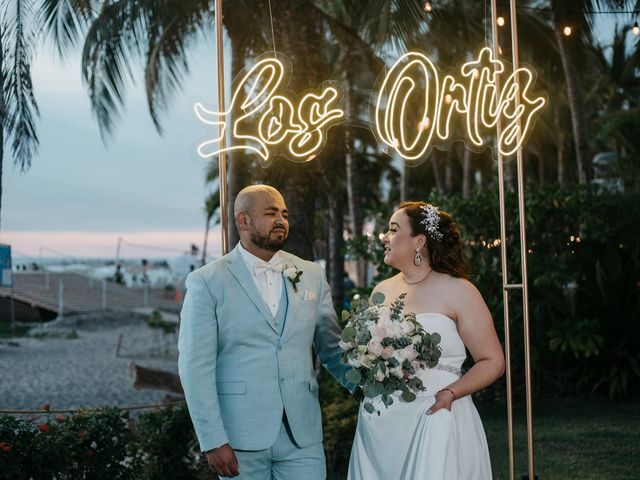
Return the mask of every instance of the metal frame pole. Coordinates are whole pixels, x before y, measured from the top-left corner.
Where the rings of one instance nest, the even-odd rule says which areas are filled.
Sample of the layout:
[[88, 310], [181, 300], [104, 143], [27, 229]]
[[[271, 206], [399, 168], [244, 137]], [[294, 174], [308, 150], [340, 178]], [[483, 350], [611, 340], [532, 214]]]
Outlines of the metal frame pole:
[[[222, 255], [228, 253], [229, 249], [228, 224], [228, 204], [227, 181], [226, 139], [224, 134], [220, 140], [219, 167], [219, 180], [221, 229], [222, 241]], [[215, 8], [216, 24], [217, 69], [218, 91], [218, 111], [225, 112], [224, 77], [224, 62], [222, 14], [222, 0], [216, 0]]]
[[[532, 400], [531, 387], [530, 325], [529, 319], [528, 294], [527, 255], [525, 206], [524, 189], [524, 170], [522, 148], [521, 143], [516, 151], [517, 165], [518, 191], [518, 205], [519, 215], [522, 282], [523, 322], [524, 336], [525, 378], [526, 412], [527, 434], [528, 466], [529, 479], [534, 480], [535, 476], [533, 445]], [[516, 0], [510, 0], [511, 33], [513, 64], [514, 72], [519, 68], [519, 52], [517, 22]], [[519, 98], [515, 96], [516, 111], [519, 107]], [[520, 89], [520, 76], [516, 75], [516, 83]], [[518, 120], [519, 130], [521, 125]]]
[[[499, 193], [501, 261], [503, 284], [504, 343], [505, 347], [505, 367], [507, 406], [508, 438], [509, 480], [515, 480], [514, 428], [513, 415], [510, 334], [509, 298], [507, 250], [505, 198], [504, 183], [504, 157], [496, 145], [498, 156], [498, 167]], [[491, 0], [492, 39], [494, 55], [496, 59], [500, 58], [497, 23], [497, 0]], [[501, 134], [501, 122], [498, 120], [496, 143]], [[496, 83], [497, 95], [501, 94], [500, 89], [499, 77], [496, 76]]]

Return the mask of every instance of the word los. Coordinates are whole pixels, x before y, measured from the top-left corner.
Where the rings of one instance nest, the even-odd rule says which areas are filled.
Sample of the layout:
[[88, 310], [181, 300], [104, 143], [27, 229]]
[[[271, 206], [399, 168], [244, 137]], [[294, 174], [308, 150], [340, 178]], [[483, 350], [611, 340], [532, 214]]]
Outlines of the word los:
[[[497, 148], [504, 155], [512, 155], [524, 141], [533, 126], [536, 115], [546, 104], [545, 96], [532, 97], [531, 91], [535, 76], [529, 68], [521, 67], [514, 71], [500, 84], [506, 70], [503, 62], [494, 58], [490, 48], [481, 49], [476, 59], [463, 64], [459, 70], [460, 82], [451, 74], [440, 77], [435, 65], [421, 52], [407, 52], [389, 69], [375, 95], [375, 131], [378, 141], [389, 146], [408, 162], [418, 162], [425, 159], [436, 141], [464, 140], [476, 148], [485, 145], [488, 133], [497, 133]], [[195, 113], [202, 122], [219, 127], [219, 136], [199, 145], [198, 152], [203, 157], [213, 156], [223, 151], [246, 150], [256, 153], [264, 164], [268, 164], [275, 152], [283, 154], [295, 161], [303, 162], [313, 159], [324, 146], [328, 128], [345, 121], [345, 111], [338, 105], [340, 94], [336, 87], [327, 87], [316, 93], [307, 93], [295, 103], [282, 92], [286, 69], [279, 59], [271, 57], [258, 61], [236, 84], [229, 109], [224, 112], [209, 111], [200, 103], [195, 105]], [[453, 138], [452, 119], [458, 117], [466, 134], [464, 138]], [[231, 145], [223, 149], [217, 147], [231, 125]], [[242, 112], [231, 122], [231, 111]]]
[[[326, 130], [340, 121], [344, 116], [344, 110], [334, 107], [339, 95], [338, 89], [328, 86], [318, 94], [308, 93], [297, 102], [297, 106], [285, 96], [277, 93], [281, 88], [284, 78], [285, 68], [282, 62], [275, 58], [265, 58], [249, 69], [235, 87], [230, 106], [226, 112], [207, 111], [200, 103], [195, 105], [195, 113], [203, 123], [219, 126], [219, 136], [200, 145], [197, 150], [201, 156], [207, 157], [215, 155], [223, 151], [238, 150], [247, 150], [257, 153], [265, 164], [270, 161], [272, 154], [269, 147], [278, 147], [281, 152], [297, 161], [308, 161], [314, 158], [324, 145], [326, 138]], [[233, 123], [231, 146], [224, 149], [210, 150], [211, 146], [219, 143], [226, 133], [230, 113], [237, 107], [242, 113]], [[249, 130], [243, 129], [247, 125]]]

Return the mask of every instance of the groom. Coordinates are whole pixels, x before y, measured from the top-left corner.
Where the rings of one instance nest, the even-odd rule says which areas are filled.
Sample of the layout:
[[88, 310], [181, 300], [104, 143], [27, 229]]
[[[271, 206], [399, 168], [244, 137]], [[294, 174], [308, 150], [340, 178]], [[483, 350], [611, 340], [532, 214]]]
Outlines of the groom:
[[265, 479], [317, 480], [326, 478], [318, 388], [312, 358], [312, 346], [325, 367], [345, 386], [350, 386], [344, 376], [349, 368], [340, 363], [339, 333], [329, 287], [319, 266], [280, 250], [288, 236], [288, 211], [282, 195], [275, 188], [265, 185], [253, 185], [238, 193], [234, 206], [234, 215], [241, 242], [228, 254], [189, 274], [186, 280], [187, 292], [182, 310], [179, 340], [179, 371], [188, 406], [200, 445], [212, 470], [220, 476], [254, 480]]

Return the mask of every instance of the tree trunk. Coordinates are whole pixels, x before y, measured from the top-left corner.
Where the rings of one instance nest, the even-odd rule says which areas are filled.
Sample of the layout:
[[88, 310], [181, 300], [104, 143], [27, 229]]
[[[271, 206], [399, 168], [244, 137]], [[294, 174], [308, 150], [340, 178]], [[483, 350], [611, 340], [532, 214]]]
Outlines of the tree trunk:
[[[345, 161], [347, 185], [347, 195], [349, 218], [349, 229], [352, 238], [356, 239], [363, 235], [363, 229], [364, 217], [359, 195], [357, 182], [358, 178], [357, 169], [357, 162], [354, 149], [354, 144], [352, 132], [350, 125], [344, 128]], [[343, 78], [347, 86], [345, 94], [346, 118], [352, 118], [358, 107], [354, 104], [354, 98], [350, 89], [352, 85], [351, 72], [351, 56], [346, 54], [343, 61]], [[355, 284], [361, 287], [366, 285], [367, 281], [366, 275], [367, 271], [366, 261], [362, 258], [358, 258], [356, 266], [356, 275]], [[342, 269], [344, 273], [344, 264], [342, 264]], [[342, 275], [339, 282], [342, 284]]]
[[431, 158], [434, 177], [436, 186], [436, 190], [440, 193], [444, 193], [444, 189], [440, 167], [440, 162], [439, 158], [441, 154], [438, 150], [434, 149], [431, 154]]
[[328, 201], [329, 216], [327, 268], [327, 275], [330, 281], [333, 304], [335, 308], [341, 309], [344, 301], [344, 257], [342, 251], [344, 242], [343, 235], [344, 222], [341, 195], [338, 194], [329, 196]]
[[466, 147], [464, 151], [463, 162], [463, 167], [462, 190], [462, 194], [463, 198], [468, 198], [470, 194], [471, 186], [471, 168], [472, 152]]
[[453, 169], [452, 164], [453, 158], [453, 154], [451, 150], [447, 150], [446, 154], [445, 163], [445, 188], [447, 193], [451, 193], [453, 190]]
[[555, 33], [567, 85], [567, 91], [571, 116], [573, 134], [578, 168], [579, 182], [583, 184], [590, 182], [593, 176], [591, 163], [589, 158], [588, 134], [582, 89], [580, 83], [580, 73], [576, 70], [568, 41], [561, 31], [557, 29]]

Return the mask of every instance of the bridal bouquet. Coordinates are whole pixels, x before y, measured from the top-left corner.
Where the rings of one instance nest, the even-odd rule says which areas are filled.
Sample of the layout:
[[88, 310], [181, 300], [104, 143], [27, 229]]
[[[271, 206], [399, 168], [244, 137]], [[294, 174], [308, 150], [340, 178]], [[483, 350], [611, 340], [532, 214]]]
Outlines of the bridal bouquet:
[[436, 367], [442, 351], [438, 345], [441, 339], [438, 333], [427, 333], [416, 319], [415, 313], [403, 313], [405, 293], [401, 295], [389, 306], [383, 304], [385, 296], [378, 292], [372, 296], [372, 306], [364, 299], [355, 299], [350, 311], [343, 311], [342, 318], [346, 324], [342, 332], [340, 346], [343, 350], [342, 361], [354, 368], [347, 373], [347, 379], [361, 388], [365, 398], [364, 407], [369, 414], [375, 411], [373, 404], [367, 400], [381, 395], [381, 399], [387, 408], [393, 403], [392, 392], [401, 391], [401, 399], [407, 402], [415, 401], [417, 392], [425, 389], [422, 380], [415, 375], [419, 369]]

